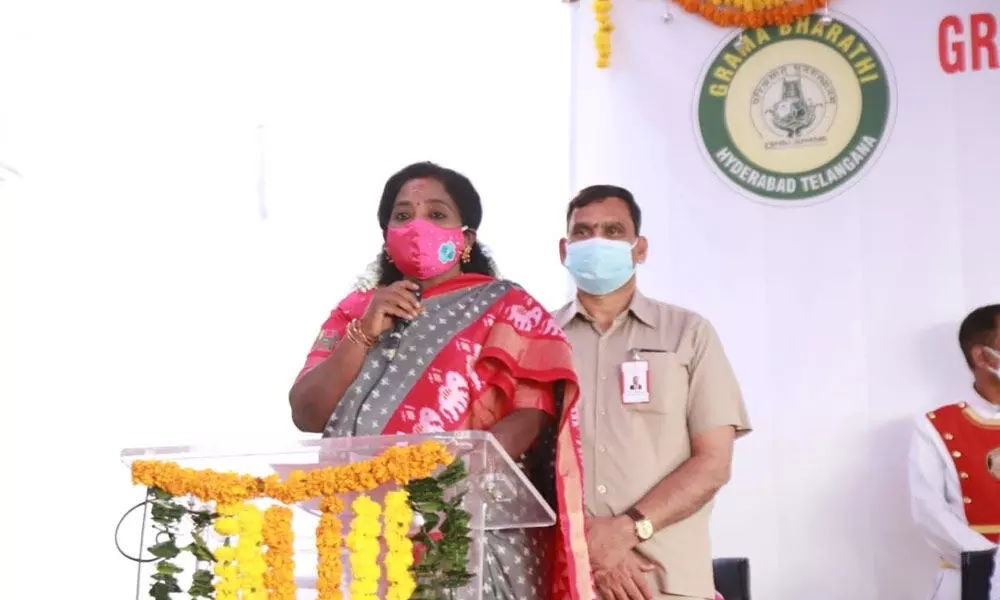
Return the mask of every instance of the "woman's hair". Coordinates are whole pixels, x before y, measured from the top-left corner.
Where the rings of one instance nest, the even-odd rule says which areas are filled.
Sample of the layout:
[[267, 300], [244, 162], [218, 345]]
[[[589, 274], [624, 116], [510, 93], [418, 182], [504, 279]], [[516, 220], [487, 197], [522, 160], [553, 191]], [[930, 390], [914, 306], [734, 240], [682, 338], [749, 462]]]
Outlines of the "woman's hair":
[[[428, 178], [439, 182], [455, 202], [458, 208], [462, 225], [473, 230], [478, 229], [482, 219], [482, 209], [480, 197], [470, 180], [460, 173], [429, 162], [422, 162], [407, 166], [389, 178], [384, 187], [378, 210], [379, 223], [385, 236], [397, 196], [404, 185], [414, 179]], [[477, 238], [471, 249], [468, 263], [459, 263], [464, 273], [475, 273], [497, 277], [498, 273], [494, 262]], [[404, 276], [389, 258], [384, 246], [377, 258], [375, 266], [376, 285], [383, 286], [401, 280]]]

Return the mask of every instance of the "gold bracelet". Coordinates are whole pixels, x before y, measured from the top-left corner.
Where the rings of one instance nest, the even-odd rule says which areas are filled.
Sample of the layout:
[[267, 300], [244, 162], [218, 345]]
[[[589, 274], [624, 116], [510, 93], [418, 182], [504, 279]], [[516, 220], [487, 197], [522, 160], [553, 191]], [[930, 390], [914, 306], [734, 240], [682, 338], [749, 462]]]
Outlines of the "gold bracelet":
[[345, 332], [345, 337], [352, 342], [368, 349], [370, 349], [377, 344], [378, 340], [369, 336], [362, 331], [360, 327], [360, 321], [357, 319], [353, 319], [348, 325]]

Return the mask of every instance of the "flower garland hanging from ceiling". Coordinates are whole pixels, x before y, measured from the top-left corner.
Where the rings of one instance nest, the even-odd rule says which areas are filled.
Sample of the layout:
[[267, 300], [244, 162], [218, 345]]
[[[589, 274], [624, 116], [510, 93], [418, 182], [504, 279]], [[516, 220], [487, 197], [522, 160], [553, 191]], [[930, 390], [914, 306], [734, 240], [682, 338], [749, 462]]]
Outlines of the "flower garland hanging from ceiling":
[[787, 24], [812, 13], [828, 4], [829, 0], [673, 0], [688, 12], [696, 13], [718, 25], [725, 27], [758, 28], [770, 25]]
[[[720, 26], [727, 27], [754, 28], [774, 25], [788, 24], [828, 6], [830, 0], [672, 0], [688, 12], [699, 14], [704, 18]], [[611, 39], [614, 26], [611, 20], [612, 0], [592, 0], [592, 8], [597, 27], [594, 36], [594, 43], [597, 53], [596, 66], [601, 69], [610, 67], [611, 47]]]
[[595, 47], [597, 51], [596, 67], [600, 68], [606, 68], [610, 66], [611, 46], [611, 34], [614, 28], [611, 22], [610, 14], [612, 6], [611, 0], [593, 0], [593, 6], [594, 16], [597, 23], [597, 30], [594, 35]]

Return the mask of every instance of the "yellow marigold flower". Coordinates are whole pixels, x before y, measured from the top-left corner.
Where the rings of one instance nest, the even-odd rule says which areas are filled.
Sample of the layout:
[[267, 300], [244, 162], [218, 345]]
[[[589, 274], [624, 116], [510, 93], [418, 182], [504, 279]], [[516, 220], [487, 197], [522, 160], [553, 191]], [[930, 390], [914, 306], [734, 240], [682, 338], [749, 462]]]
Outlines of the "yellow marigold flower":
[[413, 511], [409, 504], [409, 497], [405, 490], [388, 491], [385, 498], [384, 535], [387, 550], [385, 559], [386, 577], [389, 583], [386, 597], [393, 600], [409, 599], [417, 586], [409, 569], [413, 562], [413, 545], [410, 539], [406, 537], [413, 520]]
[[215, 559], [221, 562], [229, 562], [235, 560], [236, 556], [236, 548], [232, 546], [224, 546], [217, 548], [214, 552]]
[[231, 564], [226, 564], [216, 563], [213, 570], [215, 574], [224, 579], [235, 579], [238, 575], [238, 570], [236, 566]]
[[346, 539], [346, 545], [351, 550], [350, 559], [353, 578], [350, 585], [351, 599], [373, 597], [377, 593], [381, 570], [378, 562], [380, 547], [378, 538], [381, 532], [381, 525], [379, 518], [381, 507], [369, 497], [363, 495], [356, 498], [352, 503], [352, 509], [355, 515], [351, 522], [351, 530]]
[[402, 583], [402, 582], [391, 587], [387, 593], [386, 600], [409, 600], [415, 591], [416, 587], [415, 583], [410, 582], [406, 583]]
[[266, 564], [263, 559], [258, 560], [239, 563], [239, 569], [241, 577], [246, 578], [254, 578], [252, 579], [262, 578], [266, 570]]
[[371, 573], [366, 573], [367, 576], [363, 578], [356, 574], [350, 585], [351, 597], [353, 598], [357, 595], [373, 595], [377, 594], [379, 585], [377, 575], [374, 578], [370, 577]]
[[405, 578], [409, 572], [408, 569], [408, 565], [402, 564], [402, 562], [392, 561], [389, 561], [387, 557], [386, 564], [386, 578], [390, 581], [399, 581]]
[[352, 504], [352, 509], [358, 517], [378, 517], [381, 513], [381, 507], [369, 497], [362, 495], [357, 498]]
[[237, 555], [236, 560], [240, 563], [248, 563], [260, 559], [261, 550], [259, 545], [255, 544], [241, 544], [237, 546]]
[[234, 517], [220, 517], [214, 523], [214, 530], [221, 535], [228, 536], [236, 535], [241, 530], [238, 522]]

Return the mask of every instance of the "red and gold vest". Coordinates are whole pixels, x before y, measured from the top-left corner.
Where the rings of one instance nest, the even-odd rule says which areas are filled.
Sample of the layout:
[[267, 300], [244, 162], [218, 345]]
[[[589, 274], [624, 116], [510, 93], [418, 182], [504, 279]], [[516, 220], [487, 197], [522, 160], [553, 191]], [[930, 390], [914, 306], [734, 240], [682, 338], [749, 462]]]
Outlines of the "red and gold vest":
[[1000, 542], [1000, 420], [986, 420], [973, 411], [965, 402], [940, 407], [926, 415], [939, 434], [952, 459], [958, 473], [966, 516], [971, 528], [995, 543]]

